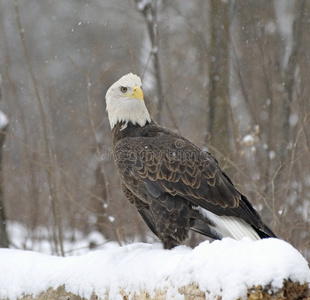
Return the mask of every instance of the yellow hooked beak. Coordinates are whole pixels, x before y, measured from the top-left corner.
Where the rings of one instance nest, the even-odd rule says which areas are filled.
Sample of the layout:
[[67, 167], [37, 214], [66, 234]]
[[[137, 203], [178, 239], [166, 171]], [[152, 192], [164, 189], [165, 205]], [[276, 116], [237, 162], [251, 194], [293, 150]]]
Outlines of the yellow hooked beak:
[[141, 88], [142, 87], [137, 86], [134, 86], [133, 91], [132, 93], [129, 93], [123, 96], [129, 97], [140, 100], [142, 103], [144, 100], [143, 96], [143, 92]]

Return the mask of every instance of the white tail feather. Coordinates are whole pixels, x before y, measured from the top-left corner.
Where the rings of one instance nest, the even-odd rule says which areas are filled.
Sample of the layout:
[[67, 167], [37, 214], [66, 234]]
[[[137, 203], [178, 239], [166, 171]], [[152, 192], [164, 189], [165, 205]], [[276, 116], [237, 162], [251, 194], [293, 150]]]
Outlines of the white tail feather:
[[249, 237], [253, 240], [259, 240], [260, 238], [256, 231], [247, 222], [242, 219], [236, 217], [230, 216], [219, 216], [211, 212], [201, 208], [196, 209], [201, 212], [201, 214], [209, 220], [214, 224], [213, 228], [220, 236], [225, 237], [230, 237], [239, 240], [245, 237]]

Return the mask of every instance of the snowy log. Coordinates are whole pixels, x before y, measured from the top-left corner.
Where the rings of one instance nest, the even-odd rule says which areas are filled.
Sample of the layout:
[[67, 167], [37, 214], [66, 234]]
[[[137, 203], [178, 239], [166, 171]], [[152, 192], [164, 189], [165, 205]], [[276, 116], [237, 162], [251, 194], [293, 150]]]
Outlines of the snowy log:
[[62, 258], [26, 251], [0, 249], [0, 299], [93, 299], [232, 299], [310, 299], [309, 287], [310, 273], [308, 264], [298, 251], [286, 242], [276, 239], [267, 239], [254, 242], [248, 239], [237, 241], [227, 238], [221, 241], [205, 242], [193, 249], [183, 246], [170, 250], [163, 250], [160, 244], [151, 245], [139, 243], [110, 249], [91, 252], [85, 255]]
[[[309, 288], [308, 283], [301, 284], [297, 282], [293, 282], [289, 280], [284, 282], [283, 288], [273, 291], [269, 286], [262, 288], [264, 287], [259, 286], [248, 289], [246, 299], [253, 300], [263, 299], [266, 300], [295, 300], [310, 299]], [[192, 284], [179, 289], [178, 293], [182, 298], [171, 295], [167, 298], [167, 290], [155, 290], [153, 296], [145, 290], [138, 293], [125, 292], [124, 290], [120, 291], [121, 297], [116, 298], [125, 300], [129, 299], [140, 300], [148, 300], [152, 299], [157, 300], [176, 299], [193, 300], [224, 299], [228, 297], [209, 297], [205, 291], [200, 290], [197, 285]], [[21, 300], [52, 300], [56, 299], [61, 300], [81, 300], [88, 299], [92, 300], [105, 299], [114, 299], [113, 297], [109, 297], [108, 291], [105, 297], [99, 298], [94, 292], [89, 299], [67, 292], [64, 285], [55, 290], [51, 288], [37, 296], [28, 295], [18, 299]]]

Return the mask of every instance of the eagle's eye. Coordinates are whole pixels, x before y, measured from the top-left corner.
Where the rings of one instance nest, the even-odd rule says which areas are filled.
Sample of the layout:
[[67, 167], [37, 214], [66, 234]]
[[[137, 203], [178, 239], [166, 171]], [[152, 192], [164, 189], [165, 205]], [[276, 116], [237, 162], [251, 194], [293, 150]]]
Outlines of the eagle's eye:
[[120, 90], [122, 93], [126, 93], [128, 89], [127, 87], [122, 86], [121, 85]]

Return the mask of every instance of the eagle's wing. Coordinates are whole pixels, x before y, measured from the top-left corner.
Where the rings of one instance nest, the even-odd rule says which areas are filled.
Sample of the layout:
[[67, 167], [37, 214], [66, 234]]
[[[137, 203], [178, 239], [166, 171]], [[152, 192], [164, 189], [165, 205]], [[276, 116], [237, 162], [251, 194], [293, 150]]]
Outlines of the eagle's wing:
[[116, 159], [120, 168], [129, 172], [131, 176], [143, 182], [149, 193], [156, 198], [163, 193], [168, 193], [173, 196], [179, 196], [183, 197], [195, 205], [213, 213], [219, 216], [234, 216], [242, 219], [255, 227], [263, 230], [265, 226], [260, 217], [246, 198], [234, 186], [229, 178], [220, 168], [215, 158], [209, 153], [203, 151], [186, 139], [168, 130], [157, 125], [147, 129], [140, 137], [124, 138], [118, 142], [115, 149]]
[[122, 183], [122, 188], [123, 192], [126, 197], [131, 203], [135, 205], [138, 211], [147, 225], [155, 235], [157, 234], [156, 229], [156, 225], [152, 216], [149, 210], [149, 208], [148, 204], [142, 201], [136, 196]]

